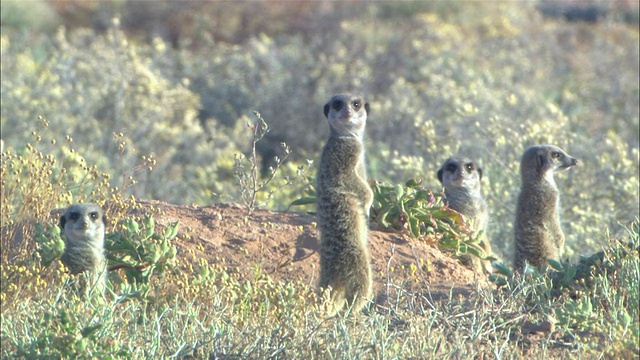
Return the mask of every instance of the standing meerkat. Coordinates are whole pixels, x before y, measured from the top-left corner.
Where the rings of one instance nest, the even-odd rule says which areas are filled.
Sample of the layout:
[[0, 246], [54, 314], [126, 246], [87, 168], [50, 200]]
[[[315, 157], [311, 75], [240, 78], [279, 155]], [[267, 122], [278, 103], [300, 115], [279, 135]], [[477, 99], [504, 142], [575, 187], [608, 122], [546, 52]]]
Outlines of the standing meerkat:
[[559, 192], [553, 177], [554, 172], [566, 169], [577, 164], [578, 160], [570, 156], [558, 147], [550, 145], [538, 145], [530, 147], [525, 151], [521, 161], [520, 170], [522, 179], [521, 190], [517, 205], [515, 225], [515, 245], [514, 270], [518, 271], [522, 270], [526, 262], [540, 269], [547, 265], [548, 259], [561, 260], [564, 243], [564, 235], [560, 225], [559, 208]]
[[95, 204], [72, 204], [60, 218], [60, 226], [65, 235], [65, 249], [61, 259], [62, 263], [66, 265], [71, 274], [83, 274], [78, 283], [78, 287], [81, 293], [89, 294], [93, 289], [101, 293], [105, 290], [107, 270], [104, 252], [104, 240], [106, 217], [101, 207]]
[[324, 107], [324, 113], [328, 120], [330, 128], [330, 135], [324, 147], [318, 167], [316, 196], [318, 223], [321, 235], [320, 248], [320, 277], [319, 286], [324, 289], [331, 287], [331, 315], [340, 310], [346, 302], [353, 312], [359, 311], [372, 297], [372, 274], [368, 244], [368, 222], [369, 210], [373, 200], [373, 192], [368, 184], [365, 166], [365, 153], [363, 139], [369, 106], [361, 96], [349, 94], [334, 95]]
[[[444, 187], [445, 191], [446, 201], [451, 209], [455, 210], [464, 215], [469, 222], [473, 231], [472, 236], [476, 236], [482, 231], [486, 231], [488, 223], [488, 208], [485, 200], [481, 192], [482, 169], [473, 161], [466, 157], [452, 157], [447, 159], [437, 173], [438, 178]], [[471, 254], [462, 254], [459, 258], [462, 263], [480, 273], [491, 272], [491, 266], [489, 261], [481, 259]], [[488, 257], [492, 252], [489, 240], [485, 234], [483, 234], [479, 244]]]

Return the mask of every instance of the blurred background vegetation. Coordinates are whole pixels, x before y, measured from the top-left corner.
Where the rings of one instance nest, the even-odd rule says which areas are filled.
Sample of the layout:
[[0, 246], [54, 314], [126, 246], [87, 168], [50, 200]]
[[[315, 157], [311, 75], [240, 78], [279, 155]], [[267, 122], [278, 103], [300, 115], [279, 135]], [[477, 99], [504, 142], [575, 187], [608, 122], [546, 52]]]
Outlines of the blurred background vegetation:
[[[366, 135], [369, 175], [379, 181], [399, 183], [413, 177], [425, 179], [425, 187], [439, 191], [436, 172], [447, 157], [459, 153], [475, 158], [484, 169], [483, 190], [491, 209], [490, 236], [499, 255], [508, 258], [512, 251], [512, 225], [519, 186], [519, 159], [526, 146], [545, 143], [556, 144], [581, 161], [579, 166], [556, 176], [562, 199], [567, 255], [596, 251], [605, 229], [628, 225], [639, 213], [639, 37], [637, 1], [498, 2], [414, 1], [392, 2], [354, 1], [243, 1], [225, 2], [203, 1], [1, 1], [1, 116], [3, 151], [18, 154], [33, 152], [26, 144], [60, 160], [59, 167], [90, 163], [114, 186], [126, 187], [127, 194], [182, 204], [206, 205], [238, 199], [239, 187], [234, 178], [234, 154], [248, 153], [251, 136], [246, 125], [258, 110], [272, 129], [257, 147], [265, 170], [286, 143], [293, 152], [281, 170], [290, 175], [308, 159], [316, 160], [329, 131], [321, 108], [335, 92], [362, 92], [372, 105]], [[303, 184], [271, 201], [269, 208], [282, 209], [305, 193]], [[63, 207], [80, 199], [74, 176], [69, 176], [68, 193], [56, 206]]]

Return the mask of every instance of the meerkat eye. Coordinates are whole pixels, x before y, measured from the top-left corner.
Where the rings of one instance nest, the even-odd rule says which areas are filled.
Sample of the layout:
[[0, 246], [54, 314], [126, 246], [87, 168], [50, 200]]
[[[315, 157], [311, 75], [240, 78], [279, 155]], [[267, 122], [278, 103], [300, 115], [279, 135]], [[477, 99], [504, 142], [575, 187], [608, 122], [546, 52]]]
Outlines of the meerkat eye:
[[75, 221], [79, 219], [80, 217], [80, 213], [76, 212], [72, 212], [74, 213], [71, 213], [69, 217], [71, 219], [69, 220]]
[[96, 212], [92, 212], [90, 213], [90, 217], [92, 220], [96, 220], [98, 217], [98, 213]]
[[447, 169], [448, 171], [453, 173], [453, 172], [457, 171], [457, 165], [455, 164], [449, 164], [447, 167]]
[[335, 110], [339, 111], [343, 106], [343, 102], [340, 100], [335, 100], [332, 105]]
[[474, 169], [474, 164], [472, 163], [468, 163], [464, 165], [466, 166], [465, 167], [467, 171], [473, 171]]
[[552, 157], [555, 158], [560, 158], [561, 156], [562, 155], [558, 152], [552, 152]]
[[357, 109], [359, 109], [361, 105], [360, 101], [359, 100], [355, 100], [354, 102], [353, 100], [353, 104], [352, 102], [354, 108]]

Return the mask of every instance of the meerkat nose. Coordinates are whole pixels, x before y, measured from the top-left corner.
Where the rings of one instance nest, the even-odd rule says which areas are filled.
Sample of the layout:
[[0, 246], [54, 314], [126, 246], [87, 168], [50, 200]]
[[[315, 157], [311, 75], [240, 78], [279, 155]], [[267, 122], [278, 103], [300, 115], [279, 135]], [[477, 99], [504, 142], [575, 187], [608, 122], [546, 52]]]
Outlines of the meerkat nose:
[[579, 160], [575, 158], [573, 158], [572, 161], [572, 165], [577, 165], [579, 162]]

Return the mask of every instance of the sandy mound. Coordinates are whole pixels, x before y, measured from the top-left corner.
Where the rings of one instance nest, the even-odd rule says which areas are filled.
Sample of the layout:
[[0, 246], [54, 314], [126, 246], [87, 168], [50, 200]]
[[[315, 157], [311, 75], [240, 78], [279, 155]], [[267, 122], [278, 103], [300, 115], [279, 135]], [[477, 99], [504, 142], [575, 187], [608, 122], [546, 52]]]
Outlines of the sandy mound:
[[[204, 207], [174, 205], [154, 200], [140, 200], [141, 209], [138, 214], [154, 212], [154, 222], [162, 227], [172, 222], [179, 221], [179, 234], [186, 235], [175, 238], [179, 256], [205, 258], [211, 263], [224, 261], [230, 273], [236, 273], [242, 278], [251, 275], [255, 266], [259, 265], [264, 272], [279, 280], [297, 280], [315, 287], [319, 276], [319, 235], [314, 214], [257, 210], [249, 214], [244, 208], [233, 204], [223, 204]], [[455, 292], [464, 293], [475, 286], [477, 281], [485, 282], [485, 277], [461, 265], [448, 254], [444, 253], [434, 246], [410, 237], [407, 233], [394, 233], [371, 230], [369, 239], [374, 271], [374, 290], [379, 303], [385, 298], [387, 280], [391, 277], [391, 282], [396, 284], [410, 277], [412, 263], [414, 274], [412, 278], [428, 283], [434, 297], [447, 297], [452, 286]]]

